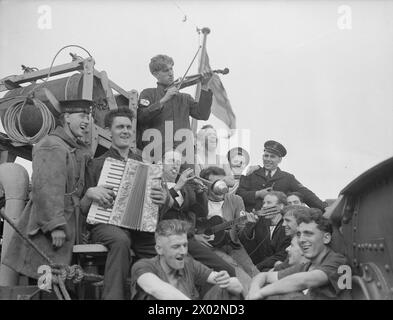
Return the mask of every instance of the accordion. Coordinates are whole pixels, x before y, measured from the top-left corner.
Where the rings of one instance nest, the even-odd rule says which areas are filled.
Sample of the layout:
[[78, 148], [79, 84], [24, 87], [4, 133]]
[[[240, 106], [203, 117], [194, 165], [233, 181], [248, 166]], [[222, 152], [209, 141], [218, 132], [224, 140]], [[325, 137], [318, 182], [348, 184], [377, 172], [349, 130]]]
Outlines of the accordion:
[[151, 232], [155, 232], [158, 219], [159, 206], [153, 203], [150, 197], [151, 187], [155, 185], [161, 185], [162, 171], [162, 165], [144, 163], [129, 158], [126, 162], [110, 158], [106, 158], [99, 178], [98, 185], [107, 185], [112, 186], [116, 196], [115, 200], [111, 208], [101, 208], [97, 202], [93, 202], [90, 208], [87, 218], [87, 223], [92, 224], [102, 223], [106, 224], [110, 224], [130, 229]]

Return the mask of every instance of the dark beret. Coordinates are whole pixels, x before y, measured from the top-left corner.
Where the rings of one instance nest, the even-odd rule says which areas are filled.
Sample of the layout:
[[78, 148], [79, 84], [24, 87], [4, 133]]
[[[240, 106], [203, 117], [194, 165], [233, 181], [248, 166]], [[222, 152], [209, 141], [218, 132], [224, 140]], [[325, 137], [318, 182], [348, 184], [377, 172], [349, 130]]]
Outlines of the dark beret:
[[264, 150], [271, 153], [275, 154], [280, 157], [284, 157], [287, 153], [287, 152], [284, 146], [278, 142], [271, 140], [267, 141], [266, 141], [264, 145]]

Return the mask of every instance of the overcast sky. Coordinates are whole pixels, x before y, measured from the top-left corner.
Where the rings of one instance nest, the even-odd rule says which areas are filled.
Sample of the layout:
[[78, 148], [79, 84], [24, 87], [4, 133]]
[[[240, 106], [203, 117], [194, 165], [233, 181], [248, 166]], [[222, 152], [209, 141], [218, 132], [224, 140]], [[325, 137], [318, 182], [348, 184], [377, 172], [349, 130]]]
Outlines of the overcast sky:
[[[207, 49], [213, 69], [229, 67], [231, 73], [221, 77], [237, 118], [237, 127], [247, 133], [250, 140], [243, 143], [250, 148], [252, 163], [261, 163], [264, 141], [270, 139], [278, 140], [287, 148], [288, 154], [281, 164], [281, 168], [294, 174], [304, 184], [322, 198], [335, 198], [344, 187], [363, 171], [393, 155], [393, 1], [165, 1], [0, 1], [0, 78], [21, 73], [20, 64], [42, 68], [47, 68], [58, 49], [69, 44], [78, 44], [90, 51], [96, 62], [96, 69], [107, 71], [109, 78], [128, 90], [155, 86], [155, 80], [149, 73], [148, 64], [151, 57], [159, 53], [169, 54], [175, 61], [175, 76], [181, 77], [195, 53], [200, 40], [195, 27], [210, 27], [211, 33], [207, 39]], [[86, 53], [77, 49], [69, 49], [60, 54], [55, 64], [70, 62], [69, 52], [75, 52], [84, 57]], [[208, 122], [220, 128], [226, 127], [212, 117]], [[190, 73], [195, 73], [198, 67], [195, 63]], [[193, 87], [185, 92], [194, 93]]]

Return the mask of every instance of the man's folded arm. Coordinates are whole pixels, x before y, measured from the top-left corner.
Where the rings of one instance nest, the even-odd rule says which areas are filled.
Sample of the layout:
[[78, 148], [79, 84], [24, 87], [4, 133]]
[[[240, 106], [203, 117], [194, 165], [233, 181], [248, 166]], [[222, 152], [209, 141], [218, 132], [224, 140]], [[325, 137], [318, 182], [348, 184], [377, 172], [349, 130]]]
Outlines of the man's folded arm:
[[141, 275], [137, 280], [137, 284], [148, 294], [153, 296], [159, 300], [191, 300], [179, 290], [174, 287], [168, 283], [162, 280], [156, 275], [150, 272], [148, 272]]
[[318, 287], [322, 286], [328, 283], [328, 276], [323, 271], [319, 270], [314, 270], [312, 271], [295, 273], [281, 279], [263, 287], [260, 291], [261, 296], [265, 297], [278, 294], [284, 294], [288, 293], [301, 291], [306, 289]]

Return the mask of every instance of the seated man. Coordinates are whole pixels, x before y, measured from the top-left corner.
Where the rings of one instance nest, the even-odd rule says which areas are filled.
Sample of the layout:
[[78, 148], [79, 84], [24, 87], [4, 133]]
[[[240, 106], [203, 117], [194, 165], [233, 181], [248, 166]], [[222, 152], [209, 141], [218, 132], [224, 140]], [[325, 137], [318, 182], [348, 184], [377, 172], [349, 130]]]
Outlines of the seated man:
[[157, 227], [155, 235], [157, 256], [149, 259], [142, 259], [135, 263], [132, 269], [131, 298], [141, 300], [153, 299], [164, 300], [183, 300], [196, 299], [201, 298], [196, 286], [204, 286], [207, 284], [215, 285], [206, 293], [205, 298], [216, 299], [226, 299], [235, 296], [240, 298], [243, 289], [237, 278], [230, 277], [226, 271], [215, 272], [187, 255], [188, 250], [187, 229], [189, 226], [186, 222], [174, 219], [161, 221]]
[[[305, 215], [310, 214], [311, 210], [308, 208], [304, 206], [298, 205], [289, 205], [285, 207], [284, 207], [282, 211], [283, 215], [283, 225], [285, 229], [285, 234], [288, 236], [293, 237], [296, 235], [298, 226], [297, 222], [299, 218], [303, 215]], [[318, 210], [320, 209], [316, 209], [314, 210]]]
[[299, 225], [297, 235], [299, 244], [305, 257], [310, 260], [307, 264], [297, 264], [289, 268], [276, 272], [271, 272], [261, 273], [254, 278], [249, 292], [247, 298], [250, 299], [263, 299], [275, 295], [280, 295], [302, 291], [306, 298], [313, 299], [335, 299], [342, 298], [345, 293], [338, 285], [339, 275], [338, 271], [340, 266], [347, 264], [347, 260], [344, 256], [333, 251], [329, 246], [332, 235], [332, 226], [330, 221], [322, 216], [320, 212], [315, 211], [311, 211], [309, 215], [301, 216], [298, 222]]
[[[217, 243], [213, 249], [219, 255], [228, 262], [242, 268], [249, 276], [253, 277], [259, 272], [239, 240], [239, 234], [244, 227], [245, 223], [240, 221], [229, 229], [216, 234], [217, 239], [222, 234], [220, 243], [215, 239]], [[229, 222], [239, 218], [244, 210], [244, 204], [240, 196], [228, 193], [218, 194], [209, 186], [206, 199], [207, 203], [207, 210], [206, 215], [209, 220], [203, 222], [205, 225], [214, 220], [213, 225], [219, 225], [225, 222]], [[212, 166], [202, 170], [200, 174], [200, 177], [213, 183], [216, 181], [225, 179], [225, 171], [221, 168]], [[206, 246], [212, 247], [205, 235], [201, 234], [197, 234], [195, 238]], [[226, 259], [228, 254], [232, 259]]]
[[292, 266], [299, 264], [303, 264], [308, 262], [309, 260], [305, 257], [303, 252], [298, 242], [298, 238], [296, 235], [292, 238], [290, 246], [286, 248], [286, 252], [288, 253], [288, 257], [287, 258], [284, 262], [280, 264], [276, 264], [272, 271], [276, 271], [283, 270]]
[[230, 276], [235, 276], [235, 270], [232, 266], [217, 255], [208, 247], [202, 244], [194, 238], [195, 228], [196, 212], [206, 212], [207, 204], [205, 200], [204, 194], [200, 188], [200, 185], [193, 183], [195, 177], [192, 168], [187, 168], [180, 175], [179, 173], [182, 161], [182, 155], [176, 151], [168, 151], [164, 154], [163, 177], [167, 184], [171, 198], [170, 208], [161, 216], [161, 219], [177, 219], [189, 222], [193, 226], [189, 229], [188, 236], [188, 253], [196, 260], [217, 271], [226, 270]]
[[[98, 223], [94, 225], [90, 225], [91, 235], [94, 242], [101, 243], [105, 245], [109, 250], [105, 266], [105, 274], [103, 295], [103, 299], [113, 299], [120, 300], [126, 298], [125, 286], [127, 277], [129, 273], [131, 264], [131, 247], [138, 258], [145, 257], [151, 257], [155, 255], [154, 244], [155, 246], [154, 233], [131, 230], [113, 225], [109, 224]], [[88, 164], [86, 171], [86, 195], [98, 201], [100, 205], [106, 207], [110, 206], [114, 199], [115, 194], [104, 186], [97, 186], [102, 169], [106, 158], [110, 157], [115, 159], [124, 161], [129, 158], [141, 161], [141, 158], [130, 150], [131, 141], [132, 113], [128, 108], [120, 108], [110, 111], [105, 118], [105, 125], [110, 134], [112, 141], [110, 149], [100, 157], [92, 159]], [[161, 187], [152, 187], [151, 197], [154, 204], [161, 205], [160, 214], [168, 206], [169, 196]], [[82, 201], [82, 210], [87, 213], [92, 201]]]
[[254, 222], [248, 222], [239, 237], [243, 245], [246, 249], [252, 260], [260, 271], [267, 271], [274, 267], [277, 261], [284, 261], [287, 256], [285, 249], [288, 247], [291, 241], [291, 237], [286, 235], [281, 212], [286, 204], [286, 197], [284, 193], [277, 191], [270, 191], [264, 198], [263, 209], [277, 207], [278, 213], [257, 219], [257, 216]]
[[[294, 242], [293, 240], [296, 235], [298, 226], [297, 221], [301, 215], [306, 215], [310, 213], [310, 209], [304, 206], [298, 205], [291, 205], [284, 207], [283, 212], [283, 226], [285, 229], [285, 234], [292, 238], [291, 246]], [[276, 271], [284, 269], [290, 266], [289, 259], [289, 254], [286, 260], [282, 261], [276, 261], [274, 270]], [[320, 209], [315, 209], [318, 210]]]

